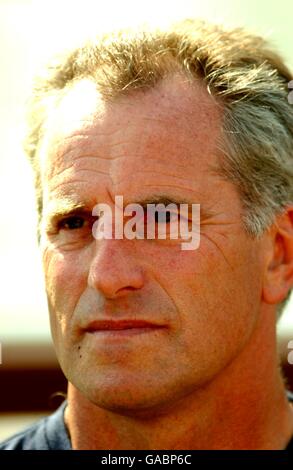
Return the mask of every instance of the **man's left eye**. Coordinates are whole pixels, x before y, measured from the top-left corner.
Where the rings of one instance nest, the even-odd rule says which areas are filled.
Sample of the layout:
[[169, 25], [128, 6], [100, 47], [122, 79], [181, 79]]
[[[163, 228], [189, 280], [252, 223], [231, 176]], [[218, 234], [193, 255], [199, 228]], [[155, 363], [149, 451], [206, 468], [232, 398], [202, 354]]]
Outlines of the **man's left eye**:
[[84, 227], [85, 223], [85, 219], [79, 216], [71, 216], [69, 217], [68, 217], [59, 222], [58, 226], [59, 230], [74, 230], [79, 229]]

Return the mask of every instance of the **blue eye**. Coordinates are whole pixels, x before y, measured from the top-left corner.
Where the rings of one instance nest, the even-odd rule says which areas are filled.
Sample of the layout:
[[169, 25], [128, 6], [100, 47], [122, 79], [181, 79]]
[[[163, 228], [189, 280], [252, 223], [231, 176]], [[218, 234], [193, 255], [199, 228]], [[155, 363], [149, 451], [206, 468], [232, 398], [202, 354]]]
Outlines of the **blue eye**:
[[84, 227], [85, 222], [84, 218], [83, 218], [79, 216], [70, 216], [60, 221], [58, 225], [60, 230], [74, 230], [79, 229]]

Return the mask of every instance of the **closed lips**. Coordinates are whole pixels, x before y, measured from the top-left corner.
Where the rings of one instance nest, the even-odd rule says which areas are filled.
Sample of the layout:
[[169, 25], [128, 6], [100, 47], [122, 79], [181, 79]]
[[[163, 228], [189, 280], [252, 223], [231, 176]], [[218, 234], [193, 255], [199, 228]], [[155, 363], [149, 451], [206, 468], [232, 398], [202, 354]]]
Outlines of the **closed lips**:
[[152, 323], [142, 320], [99, 320], [100, 321], [95, 321], [89, 324], [89, 326], [84, 329], [88, 332], [91, 332], [113, 330], [124, 330], [128, 329], [149, 328], [162, 328], [165, 326]]

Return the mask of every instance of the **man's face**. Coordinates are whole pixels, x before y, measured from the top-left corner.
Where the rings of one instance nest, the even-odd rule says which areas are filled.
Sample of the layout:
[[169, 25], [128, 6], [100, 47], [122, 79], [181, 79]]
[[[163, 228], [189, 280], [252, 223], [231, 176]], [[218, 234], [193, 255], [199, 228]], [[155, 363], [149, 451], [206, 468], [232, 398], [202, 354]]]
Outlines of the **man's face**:
[[[263, 265], [260, 243], [249, 238], [241, 225], [241, 202], [235, 187], [217, 174], [219, 161], [216, 143], [221, 127], [221, 111], [198, 82], [191, 85], [181, 77], [173, 77], [163, 82], [154, 89], [126, 96], [106, 105], [91, 82], [84, 81], [74, 86], [67, 94], [51, 117], [42, 151], [42, 167], [44, 207], [42, 238], [41, 242], [53, 338], [61, 366], [69, 381], [96, 405], [113, 410], [147, 409], [168, 406], [211, 380], [245, 348], [254, 330], [261, 300]], [[92, 208], [98, 203], [107, 203], [114, 209], [114, 197], [122, 194], [125, 204], [154, 200], [159, 194], [177, 202], [187, 201], [201, 205], [201, 236], [199, 249], [183, 251], [179, 240], [117, 239], [96, 240], [92, 234]], [[152, 328], [117, 331], [103, 331], [101, 321], [117, 323], [122, 320], [149, 322]], [[73, 203], [79, 209], [70, 211]]]

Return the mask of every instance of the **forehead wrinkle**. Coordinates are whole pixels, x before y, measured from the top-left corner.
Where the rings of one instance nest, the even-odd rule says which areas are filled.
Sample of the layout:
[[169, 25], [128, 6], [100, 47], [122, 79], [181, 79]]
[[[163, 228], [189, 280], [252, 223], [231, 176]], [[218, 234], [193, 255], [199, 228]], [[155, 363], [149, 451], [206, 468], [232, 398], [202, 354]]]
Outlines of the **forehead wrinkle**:
[[[55, 134], [52, 130], [46, 136], [43, 141], [41, 152], [44, 156], [52, 154], [59, 160], [70, 154], [77, 151], [91, 153], [92, 151], [94, 155], [99, 147], [109, 147], [107, 140], [103, 142], [99, 142], [99, 137], [108, 137], [114, 132], [105, 133], [94, 131], [96, 132], [88, 132], [81, 134], [74, 134], [66, 135], [58, 133], [58, 130]], [[95, 138], [91, 140], [90, 137]], [[63, 143], [68, 141], [70, 143]]]
[[[71, 159], [73, 161], [81, 160], [85, 158], [99, 159], [107, 161], [113, 161], [124, 158], [129, 158], [129, 154], [125, 155], [127, 149], [123, 149], [123, 154], [110, 155], [110, 151], [107, 156], [95, 154], [101, 151], [101, 146], [104, 150], [104, 154], [109, 149], [125, 145], [126, 147], [129, 143], [125, 140], [117, 142], [99, 142], [99, 136], [104, 135], [101, 133], [86, 133], [87, 137], [91, 135], [94, 136], [94, 142], [85, 138], [81, 140], [79, 147], [78, 142], [72, 142], [65, 151], [59, 148], [55, 155], [59, 161], [67, 160]], [[148, 157], [140, 150], [144, 146], [139, 144], [139, 154], [137, 151], [133, 158], [140, 157], [158, 163], [166, 164], [169, 160], [169, 156], [160, 159]], [[186, 146], [183, 141], [177, 139], [176, 142], [177, 149], [176, 150], [178, 153], [178, 143], [180, 146], [181, 152], [184, 154], [190, 154], [190, 147]], [[184, 169], [187, 167], [174, 162], [178, 167]], [[145, 140], [149, 139], [153, 136], [145, 136]], [[69, 140], [73, 137], [67, 136]], [[146, 141], [146, 151], [147, 149], [147, 143]], [[72, 166], [70, 162], [69, 167]]]
[[[76, 155], [73, 159], [71, 154], [75, 151], [72, 148], [69, 152], [63, 153], [58, 156], [57, 161], [54, 160], [54, 164], [51, 164], [52, 158], [48, 157], [46, 162], [47, 164], [45, 168], [45, 174], [49, 175], [53, 174], [53, 178], [61, 176], [64, 172], [77, 169], [78, 171], [83, 170], [75, 167], [76, 163], [86, 159], [95, 160], [99, 160], [107, 161], [108, 159], [104, 157], [97, 155]], [[102, 170], [100, 170], [101, 173], [108, 174]]]
[[[95, 128], [94, 132], [87, 131], [82, 133], [75, 133], [68, 135], [62, 136], [62, 141], [71, 140], [77, 137], [84, 143], [86, 144], [89, 137], [94, 137], [96, 141], [100, 137], [108, 137], [118, 133], [123, 133], [124, 131], [120, 121], [118, 123], [114, 123], [115, 119], [115, 112], [114, 115], [114, 119], [110, 119], [111, 116], [104, 116], [104, 121], [92, 124]], [[172, 122], [172, 126], [177, 128], [178, 127], [180, 131], [177, 136], [176, 140], [177, 146], [179, 142], [178, 139], [181, 135], [182, 123], [182, 119], [185, 115], [180, 114], [180, 119], [178, 120], [166, 113], [166, 119], [162, 119], [153, 117], [138, 115], [134, 121], [127, 122], [128, 126], [137, 128], [138, 120], [145, 121], [150, 123], [155, 122], [163, 123], [165, 126], [156, 128], [157, 134], [160, 135], [163, 133], [167, 135], [169, 141], [170, 137], [169, 133], [170, 125], [170, 119]], [[124, 139], [117, 142], [103, 142], [103, 146], [115, 147], [124, 144], [128, 145], [128, 141]], [[116, 127], [107, 132], [101, 129], [110, 124], [110, 125]], [[144, 135], [140, 136], [149, 139], [152, 135]], [[186, 118], [185, 121], [189, 128], [190, 122]], [[195, 126], [192, 126], [192, 134], [194, 134]], [[186, 135], [182, 136], [185, 141]], [[183, 143], [179, 138], [181, 146]], [[76, 143], [74, 142], [74, 148], [76, 147]], [[93, 145], [97, 145], [95, 141]], [[110, 120], [110, 123], [106, 122]]]
[[87, 131], [83, 133], [77, 131], [69, 134], [69, 135], [62, 136], [62, 140], [71, 140], [76, 137], [81, 138], [81, 140], [84, 140], [84, 138], [95, 136], [94, 137], [100, 136], [104, 137], [108, 137], [113, 134], [119, 131], [121, 131], [120, 127], [119, 129], [107, 132], [100, 132], [102, 131], [96, 132], [98, 131], [91, 132]]
[[[77, 144], [73, 144], [67, 147], [63, 148], [57, 148], [55, 152], [54, 149], [51, 149], [51, 158], [49, 154], [47, 159], [47, 163], [50, 167], [50, 161], [53, 155], [59, 165], [63, 164], [68, 161], [67, 169], [73, 166], [74, 162], [89, 158], [91, 159], [109, 161], [114, 161], [121, 158], [127, 158], [126, 154], [120, 155], [103, 155], [99, 153], [102, 152], [101, 147], [106, 148], [108, 147], [107, 143], [100, 144], [96, 142], [91, 142], [91, 145], [88, 145], [90, 143], [82, 141], [84, 145], [80, 146]], [[58, 147], [58, 143], [54, 145]], [[86, 145], [88, 146], [85, 148]], [[106, 152], [103, 153], [106, 154]]]
[[[119, 124], [119, 113], [115, 122], [112, 126], [111, 119], [115, 114], [115, 108], [116, 104], [115, 103], [113, 109], [111, 109], [106, 114], [102, 116], [102, 119], [97, 119], [92, 123], [97, 130], [93, 133], [91, 129], [75, 131], [73, 134], [62, 137], [63, 140], [67, 140], [71, 139], [71, 143], [69, 143], [69, 150], [77, 153], [75, 160], [86, 158], [83, 154], [79, 156], [79, 153], [93, 149], [96, 153], [99, 141], [103, 139], [101, 138], [115, 135], [117, 136], [125, 130], [126, 122], [122, 128], [117, 127]], [[195, 115], [197, 110], [196, 104], [199, 100], [195, 98], [195, 103], [193, 103], [191, 108], [188, 99], [190, 97], [185, 95], [185, 99], [181, 110], [181, 101], [177, 99], [181, 97], [176, 95], [176, 99], [174, 103], [172, 92], [170, 95], [167, 95], [167, 99], [164, 103], [164, 109], [156, 107], [156, 103], [153, 104], [150, 110], [148, 109], [149, 114], [154, 108], [156, 113], [154, 119], [151, 115], [147, 115], [142, 112], [137, 116], [137, 113], [129, 118], [131, 126], [132, 128], [137, 122], [135, 117], [138, 117], [142, 121], [149, 122], [153, 121], [154, 122], [163, 123], [163, 126], [158, 126], [154, 136], [158, 139], [157, 140], [152, 148], [155, 153], [156, 148], [159, 143], [159, 138], [161, 135], [168, 137], [168, 130], [170, 132], [170, 126], [165, 125], [168, 124], [172, 121], [172, 126], [179, 127], [181, 130], [180, 122], [182, 118], [186, 117], [183, 111], [188, 107], [188, 116], [190, 116], [190, 108]], [[190, 158], [191, 149], [182, 141], [187, 138], [185, 132], [180, 132], [177, 139], [176, 136], [172, 139], [173, 144], [176, 141], [176, 148], [178, 153], [179, 144], [182, 152], [186, 149], [187, 154]], [[108, 161], [124, 158], [129, 159], [129, 154], [125, 155], [126, 148], [123, 155], [110, 155], [103, 157], [95, 156], [95, 160], [99, 158], [102, 160], [110, 160]], [[128, 97], [126, 102], [127, 106], [136, 107], [138, 102], [141, 103], [141, 99], [136, 102], [130, 97]], [[152, 159], [157, 163], [162, 162], [162, 164], [167, 164], [170, 156], [166, 156], [166, 158]], [[102, 147], [106, 149], [115, 147], [115, 143], [107, 142], [102, 142]], [[144, 134], [146, 144], [153, 142], [153, 134]], [[150, 160], [146, 155], [147, 147], [144, 152], [146, 153], [140, 152], [133, 156], [133, 158], [139, 157]], [[189, 119], [184, 119], [185, 123], [184, 128], [188, 128], [191, 124]], [[110, 132], [104, 132], [105, 126], [110, 125]], [[175, 106], [174, 112], [172, 112], [170, 117], [170, 111], [172, 107], [170, 109], [170, 104]], [[121, 141], [116, 143], [116, 146], [126, 144], [126, 141]], [[66, 155], [66, 160], [70, 158], [70, 154], [69, 151]], [[181, 155], [177, 155], [175, 160], [182, 159]], [[186, 169], [186, 165], [182, 165], [178, 164], [178, 168], [181, 167]], [[120, 112], [121, 110], [121, 104], [117, 103], [118, 108], [120, 105]], [[170, 139], [166, 139], [165, 142], [168, 143]], [[197, 127], [193, 125], [193, 131]], [[171, 147], [171, 149], [174, 156], [174, 152]], [[190, 190], [189, 188], [185, 188], [183, 189]], [[180, 105], [178, 109], [176, 105]], [[166, 120], [162, 118], [166, 116]], [[177, 118], [181, 115], [181, 119]], [[203, 130], [205, 130], [205, 126], [204, 124]], [[80, 147], [78, 151], [76, 147]], [[64, 155], [60, 158], [64, 159]], [[136, 147], [139, 151], [139, 146]], [[187, 122], [189, 126], [186, 127]], [[195, 131], [195, 138], [197, 133]], [[192, 135], [188, 136], [192, 138]], [[89, 138], [93, 136], [93, 139]], [[81, 145], [78, 145], [79, 141]], [[200, 128], [202, 131], [202, 126]]]
[[[56, 184], [49, 187], [49, 193], [53, 193], [56, 191], [60, 192], [61, 191], [66, 187], [75, 187], [73, 186], [79, 184], [83, 185], [87, 185], [86, 186], [87, 189], [89, 186], [89, 182], [85, 180], [81, 179], [71, 179], [73, 180], [65, 181], [61, 181]], [[101, 172], [98, 170], [95, 171], [95, 173], [101, 173], [104, 177], [105, 175], [110, 179], [111, 185], [112, 183], [112, 176], [107, 173]], [[83, 170], [86, 172], [93, 172], [93, 170]], [[103, 185], [104, 189], [106, 186], [104, 183]]]
[[182, 189], [193, 193], [196, 193], [196, 190], [192, 188], [189, 188], [184, 186], [180, 186], [164, 184], [158, 184], [160, 185], [152, 184], [145, 184], [144, 186], [150, 187], [154, 187], [158, 188], [158, 186], [163, 187], [169, 187], [171, 189], [180, 189], [182, 192]]
[[[88, 172], [97, 173], [108, 176], [110, 174], [107, 172], [99, 169], [91, 168], [78, 168], [78, 174], [82, 174], [82, 172]], [[56, 179], [60, 178], [63, 173], [67, 171], [68, 172], [70, 172], [70, 170], [73, 170], [73, 166], [69, 166], [69, 167], [64, 168], [59, 171], [53, 175], [52, 179]], [[69, 181], [64, 181], [64, 184], [70, 183], [83, 182], [83, 180], [73, 180]], [[72, 171], [73, 174], [77, 173], [73, 171]], [[63, 180], [62, 182], [59, 184], [63, 184]]]
[[[118, 182], [114, 183], [114, 187], [118, 186], [124, 182], [130, 179], [137, 178], [140, 176], [142, 177], [146, 173], [154, 174], [154, 170], [147, 170], [143, 169], [140, 171], [132, 172], [132, 174], [125, 177], [119, 180]], [[196, 181], [192, 179], [183, 176], [179, 176], [174, 174], [160, 172], [156, 170], [155, 169], [155, 174], [164, 176], [172, 178], [176, 180], [182, 180], [185, 182], [191, 182], [196, 183]], [[160, 181], [159, 183], [158, 181], [157, 186], [161, 186], [161, 185]]]

